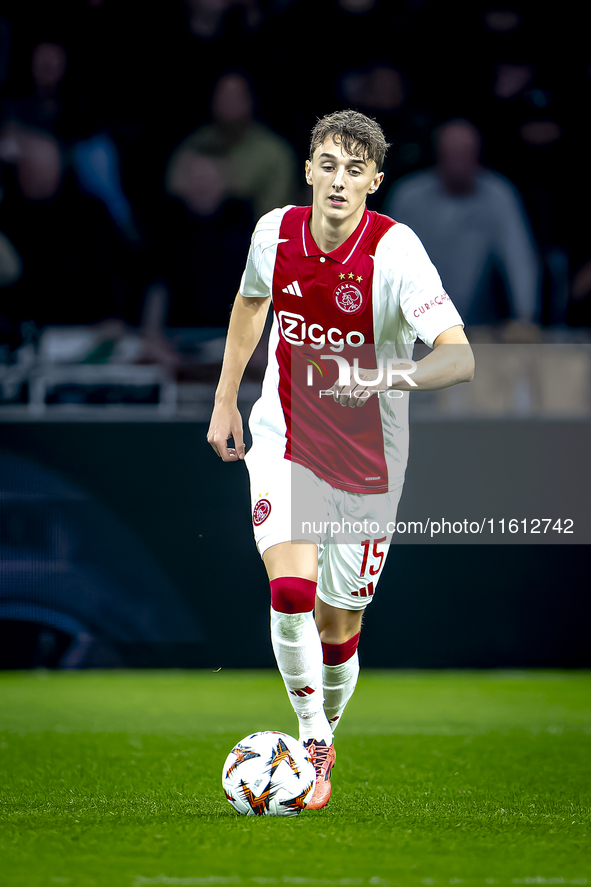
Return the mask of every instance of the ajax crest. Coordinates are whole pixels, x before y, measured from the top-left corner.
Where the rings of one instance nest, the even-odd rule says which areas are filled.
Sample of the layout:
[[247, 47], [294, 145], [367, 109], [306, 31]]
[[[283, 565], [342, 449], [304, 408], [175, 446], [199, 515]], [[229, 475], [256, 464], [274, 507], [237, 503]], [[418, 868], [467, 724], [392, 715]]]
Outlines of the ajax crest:
[[257, 501], [254, 507], [253, 514], [253, 522], [255, 526], [261, 525], [268, 517], [271, 512], [271, 504], [268, 499], [262, 498]]
[[333, 295], [335, 303], [339, 310], [346, 314], [356, 314], [361, 310], [363, 303], [363, 295], [360, 289], [352, 283], [341, 283], [334, 291]]

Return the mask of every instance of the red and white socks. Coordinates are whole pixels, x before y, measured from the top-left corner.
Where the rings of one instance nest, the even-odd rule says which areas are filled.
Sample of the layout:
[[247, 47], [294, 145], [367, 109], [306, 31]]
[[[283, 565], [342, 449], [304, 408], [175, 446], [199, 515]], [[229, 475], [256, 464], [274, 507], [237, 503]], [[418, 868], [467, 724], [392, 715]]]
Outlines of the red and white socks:
[[309, 739], [324, 740], [328, 746], [332, 743], [332, 735], [356, 686], [359, 672], [358, 646], [360, 633], [341, 644], [321, 643], [313, 612], [316, 595], [316, 583], [297, 577], [283, 577], [271, 581], [271, 639], [278, 667], [283, 679], [292, 705], [299, 721], [300, 740], [305, 741]]
[[283, 679], [292, 705], [299, 721], [300, 740], [305, 741], [309, 739], [324, 740], [329, 746], [332, 742], [332, 731], [324, 710], [323, 681], [323, 651], [313, 614], [316, 592], [316, 583], [297, 577], [285, 577], [271, 580], [271, 639], [278, 667]]
[[355, 689], [359, 673], [359, 660], [357, 650], [360, 633], [342, 644], [337, 645], [322, 643], [323, 657], [323, 667], [324, 711], [334, 733], [345, 708]]

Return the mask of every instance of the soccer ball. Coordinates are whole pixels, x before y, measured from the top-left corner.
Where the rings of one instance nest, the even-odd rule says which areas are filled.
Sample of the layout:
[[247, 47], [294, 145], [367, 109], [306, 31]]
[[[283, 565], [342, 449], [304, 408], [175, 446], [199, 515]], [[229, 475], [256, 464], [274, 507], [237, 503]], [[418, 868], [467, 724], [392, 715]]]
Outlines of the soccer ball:
[[226, 797], [235, 810], [244, 815], [298, 816], [312, 796], [315, 784], [315, 769], [307, 750], [294, 738], [281, 732], [264, 731], [251, 734], [236, 744], [228, 756], [223, 767], [222, 782]]

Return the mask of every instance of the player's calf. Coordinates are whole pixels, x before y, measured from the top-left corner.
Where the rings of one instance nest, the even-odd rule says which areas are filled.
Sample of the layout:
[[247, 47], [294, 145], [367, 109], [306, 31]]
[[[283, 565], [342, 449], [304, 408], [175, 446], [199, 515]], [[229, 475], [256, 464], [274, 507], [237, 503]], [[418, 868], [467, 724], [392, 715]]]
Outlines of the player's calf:
[[331, 644], [322, 642], [323, 660], [323, 683], [325, 703], [324, 707], [327, 718], [334, 732], [346, 706], [355, 689], [359, 673], [359, 661], [357, 651], [360, 633], [340, 644]]
[[313, 613], [316, 594], [316, 582], [298, 577], [282, 577], [271, 580], [271, 639], [278, 667], [283, 679], [292, 705], [299, 721], [300, 739], [304, 741], [310, 739], [323, 740], [329, 745], [332, 741], [332, 732], [324, 712], [322, 648]]

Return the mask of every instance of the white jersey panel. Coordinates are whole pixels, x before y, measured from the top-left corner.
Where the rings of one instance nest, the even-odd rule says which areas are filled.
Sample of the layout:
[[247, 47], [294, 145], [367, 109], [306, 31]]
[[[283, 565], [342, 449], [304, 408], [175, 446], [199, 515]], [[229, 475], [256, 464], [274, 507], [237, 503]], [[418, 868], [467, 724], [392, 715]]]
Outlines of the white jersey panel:
[[378, 245], [375, 256], [375, 272], [378, 279], [374, 278], [374, 327], [377, 345], [387, 342], [394, 344], [413, 343], [418, 335], [430, 348], [438, 336], [447, 329], [464, 323], [444, 289], [438, 273], [417, 236], [408, 226], [398, 223], [385, 233]]
[[[290, 206], [268, 212], [260, 219], [254, 231], [248, 256], [240, 287], [241, 294], [246, 297], [272, 297], [272, 284], [278, 244], [280, 243], [279, 232], [283, 217]], [[274, 316], [268, 344], [268, 361], [263, 382], [261, 396], [254, 404], [249, 419], [249, 424], [253, 438], [253, 443], [258, 439], [276, 444], [284, 453], [287, 439], [285, 419], [279, 395], [279, 368], [276, 353], [279, 337], [277, 317]]]
[[263, 382], [261, 396], [255, 403], [250, 413], [249, 422], [254, 444], [257, 439], [275, 444], [284, 452], [287, 440], [287, 428], [279, 394], [279, 366], [276, 355], [279, 338], [278, 322], [275, 315], [269, 339], [268, 354], [268, 363]]
[[261, 217], [254, 230], [244, 272], [241, 279], [240, 292], [244, 297], [272, 297], [272, 282], [279, 238], [279, 232], [283, 216], [291, 207], [287, 206], [280, 209], [276, 209]]

